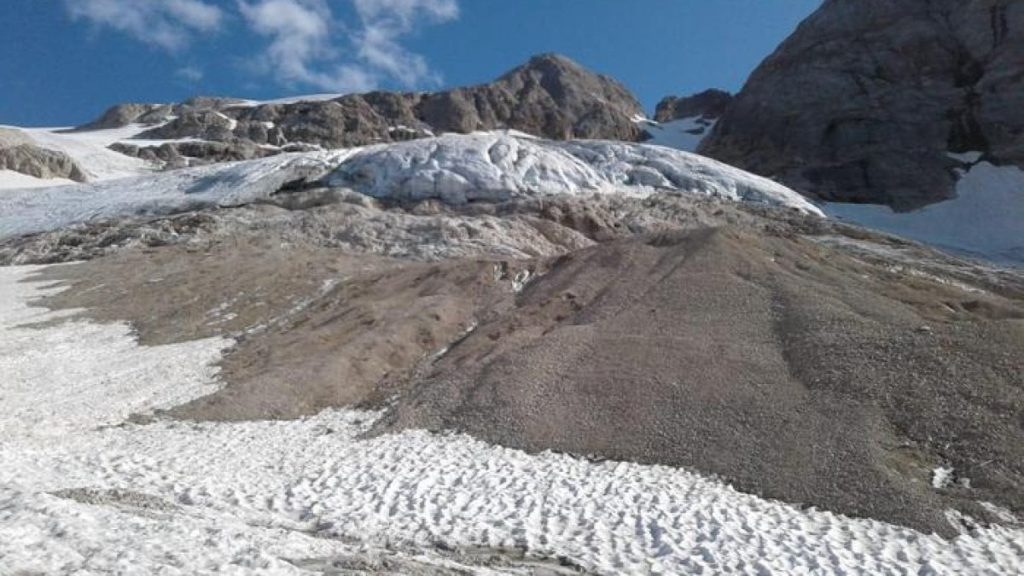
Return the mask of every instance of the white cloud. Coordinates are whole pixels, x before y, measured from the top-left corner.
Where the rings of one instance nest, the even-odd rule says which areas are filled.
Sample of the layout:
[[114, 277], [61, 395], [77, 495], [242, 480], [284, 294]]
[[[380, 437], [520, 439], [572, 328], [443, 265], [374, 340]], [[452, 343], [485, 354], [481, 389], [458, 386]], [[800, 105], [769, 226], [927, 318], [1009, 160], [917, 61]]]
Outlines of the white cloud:
[[196, 83], [202, 80], [204, 76], [204, 72], [201, 68], [194, 66], [185, 66], [176, 70], [175, 75], [183, 80], [192, 83]]
[[209, 33], [219, 30], [225, 17], [222, 9], [203, 0], [64, 0], [71, 18], [87, 20], [97, 26], [112, 28], [147, 43], [172, 51], [180, 50], [186, 47], [195, 33]]
[[259, 67], [267, 71], [271, 71], [281, 80], [287, 83], [299, 83], [313, 85], [319, 88], [342, 89], [341, 83], [352, 81], [347, 74], [328, 74], [318, 69], [317, 64], [335, 60], [335, 51], [331, 45], [332, 11], [325, 0], [260, 0], [253, 2], [239, 0], [238, 6], [245, 20], [254, 32], [269, 39], [270, 43], [260, 58]]
[[[371, 90], [388, 81], [410, 88], [440, 84], [440, 76], [433, 71], [424, 57], [409, 50], [403, 44], [404, 40], [424, 26], [451, 21], [459, 17], [458, 0], [234, 0], [238, 12], [229, 14], [213, 0], [64, 0], [72, 17], [128, 34], [142, 41], [173, 51], [184, 50], [196, 34], [218, 31], [231, 16], [245, 25], [251, 33], [265, 40], [265, 48], [247, 59], [253, 68], [285, 85], [310, 87], [335, 92], [358, 92]], [[331, 7], [348, 1], [354, 9], [355, 22], [341, 22]], [[178, 71], [179, 77], [196, 81], [201, 75], [200, 69], [185, 67]]]
[[404, 48], [400, 41], [423, 25], [441, 23], [455, 19], [459, 15], [457, 0], [352, 0], [359, 22], [352, 27], [336, 20], [327, 0], [238, 0], [239, 9], [253, 31], [270, 39], [270, 44], [263, 55], [262, 69], [273, 72], [284, 83], [309, 85], [319, 89], [341, 92], [358, 92], [376, 88], [385, 80], [393, 80], [406, 87], [438, 83], [441, 79], [431, 69], [423, 57]]
[[424, 58], [405, 49], [399, 42], [402, 37], [414, 32], [420, 23], [442, 23], [459, 18], [459, 9], [456, 0], [353, 0], [363, 28], [355, 39], [359, 56], [365, 63], [410, 87], [425, 83], [438, 84], [441, 79], [430, 70]]
[[353, 0], [356, 10], [364, 20], [380, 22], [388, 22], [392, 25], [407, 31], [412, 29], [414, 24], [418, 19], [423, 18], [436, 22], [444, 22], [456, 19], [460, 15], [457, 0]]

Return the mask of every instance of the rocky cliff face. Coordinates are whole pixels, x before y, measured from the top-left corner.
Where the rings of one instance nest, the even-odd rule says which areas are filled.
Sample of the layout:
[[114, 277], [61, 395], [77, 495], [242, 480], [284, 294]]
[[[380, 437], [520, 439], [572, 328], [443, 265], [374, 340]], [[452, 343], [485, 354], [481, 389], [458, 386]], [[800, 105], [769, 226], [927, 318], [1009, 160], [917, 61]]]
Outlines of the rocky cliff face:
[[688, 97], [667, 97], [661, 100], [656, 107], [655, 118], [656, 122], [669, 122], [674, 120], [698, 117], [708, 119], [717, 119], [723, 115], [733, 100], [733, 95], [726, 91], [711, 89]]
[[1024, 0], [828, 0], [756, 70], [702, 147], [700, 152], [758, 173], [774, 177], [811, 194], [831, 200], [888, 204], [898, 209], [910, 209], [952, 196], [959, 162], [947, 154], [979, 150], [990, 162], [1024, 164]]
[[[192, 138], [227, 144], [230, 149], [216, 147], [216, 157], [253, 157], [294, 145], [334, 148], [407, 140], [445, 132], [466, 133], [479, 130], [513, 129], [552, 139], [591, 138], [637, 141], [642, 135], [633, 118], [644, 115], [642, 108], [630, 92], [616, 81], [589, 71], [561, 55], [541, 55], [488, 84], [435, 93], [373, 93], [343, 96], [332, 100], [255, 104], [237, 100], [202, 98], [171, 106], [133, 104], [115, 107], [82, 129], [109, 128], [133, 123], [162, 124], [139, 135], [142, 139], [169, 139]], [[121, 151], [135, 156], [160, 158], [186, 154], [177, 143], [169, 145], [176, 150], [157, 151], [121, 146]], [[212, 148], [192, 146], [189, 152], [199, 153]]]

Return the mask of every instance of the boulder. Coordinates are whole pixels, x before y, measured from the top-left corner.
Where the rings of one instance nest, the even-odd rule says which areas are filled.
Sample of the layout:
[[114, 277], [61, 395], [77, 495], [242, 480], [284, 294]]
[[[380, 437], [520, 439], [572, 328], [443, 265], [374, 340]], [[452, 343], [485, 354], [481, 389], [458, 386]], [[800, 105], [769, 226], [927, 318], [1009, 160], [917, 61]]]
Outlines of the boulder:
[[41, 148], [34, 143], [30, 136], [18, 130], [0, 128], [0, 170], [10, 170], [41, 179], [64, 178], [84, 183], [88, 179], [85, 173], [72, 158], [63, 152]]

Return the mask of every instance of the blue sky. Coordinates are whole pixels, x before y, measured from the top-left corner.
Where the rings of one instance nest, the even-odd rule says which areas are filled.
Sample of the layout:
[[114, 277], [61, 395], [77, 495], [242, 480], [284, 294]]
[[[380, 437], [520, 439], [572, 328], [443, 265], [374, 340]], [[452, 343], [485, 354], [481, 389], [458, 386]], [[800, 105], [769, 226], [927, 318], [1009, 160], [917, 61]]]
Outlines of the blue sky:
[[625, 83], [650, 111], [662, 96], [688, 94], [711, 87], [738, 90], [751, 70], [818, 6], [821, 0], [4, 0], [0, 13], [0, 123], [32, 126], [77, 124], [87, 121], [115, 102], [176, 102], [194, 95], [225, 95], [264, 99], [296, 94], [357, 91], [373, 88], [429, 90], [488, 81], [538, 53], [559, 52]]

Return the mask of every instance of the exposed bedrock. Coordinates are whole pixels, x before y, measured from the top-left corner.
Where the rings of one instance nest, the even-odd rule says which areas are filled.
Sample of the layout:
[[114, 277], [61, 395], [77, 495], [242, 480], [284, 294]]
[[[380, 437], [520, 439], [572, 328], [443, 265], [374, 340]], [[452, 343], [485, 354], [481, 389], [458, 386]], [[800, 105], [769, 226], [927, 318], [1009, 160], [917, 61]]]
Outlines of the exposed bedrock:
[[407, 140], [447, 132], [463, 133], [499, 129], [513, 129], [552, 139], [591, 138], [636, 141], [642, 136], [633, 119], [644, 112], [632, 93], [612, 79], [592, 72], [562, 56], [550, 54], [535, 57], [491, 83], [434, 93], [398, 93], [378, 92], [342, 96], [337, 99], [258, 104], [230, 99], [202, 98], [171, 106], [155, 105], [120, 105], [106, 112], [101, 118], [81, 129], [111, 128], [129, 124], [167, 122], [138, 135], [143, 139], [176, 139], [191, 138], [224, 142], [249, 141], [255, 144], [280, 147], [295, 143], [334, 148]]
[[656, 107], [655, 118], [656, 122], [669, 122], [674, 120], [699, 117], [709, 119], [717, 119], [723, 115], [733, 100], [733, 95], [721, 90], [711, 89], [688, 97], [667, 97], [661, 100]]
[[60, 178], [83, 182], [87, 180], [85, 173], [71, 157], [62, 152], [38, 147], [28, 135], [18, 130], [0, 128], [0, 170], [10, 170], [37, 178], [44, 179]]
[[775, 177], [805, 192], [829, 200], [889, 204], [898, 209], [910, 209], [953, 196], [958, 162], [948, 157], [947, 152], [981, 151], [994, 163], [1024, 164], [1024, 2], [1011, 0], [828, 0], [753, 73], [702, 147], [700, 152], [763, 175]]

